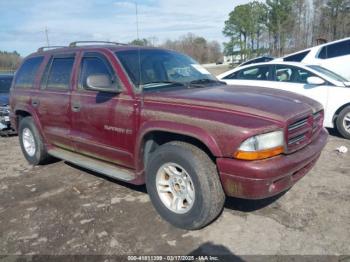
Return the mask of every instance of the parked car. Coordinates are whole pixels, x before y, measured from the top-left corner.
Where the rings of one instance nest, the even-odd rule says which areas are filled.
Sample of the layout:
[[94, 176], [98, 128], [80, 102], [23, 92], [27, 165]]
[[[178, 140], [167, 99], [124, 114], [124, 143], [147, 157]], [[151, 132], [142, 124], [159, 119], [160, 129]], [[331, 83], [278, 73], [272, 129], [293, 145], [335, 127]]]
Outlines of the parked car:
[[251, 64], [259, 63], [264, 62], [268, 62], [274, 60], [275, 58], [271, 56], [259, 56], [261, 57], [257, 57], [249, 60], [240, 64], [239, 67]]
[[9, 74], [0, 74], [0, 136], [3, 136], [14, 133], [14, 131], [11, 127], [9, 113], [10, 115], [9, 100], [9, 94], [12, 81], [13, 77], [13, 75]]
[[217, 77], [228, 84], [242, 86], [258, 86], [271, 88], [293, 92], [307, 96], [320, 102], [325, 107], [325, 120], [324, 125], [329, 128], [336, 128], [344, 138], [350, 139], [350, 83], [344, 78], [329, 70], [317, 65], [305, 65], [300, 63], [290, 62], [273, 62], [266, 63], [261, 63], [234, 69], [226, 72]]
[[294, 62], [300, 62], [306, 64], [312, 64], [321, 66], [330, 70], [345, 78], [350, 82], [350, 67], [345, 65], [350, 65], [350, 37], [339, 40], [320, 45], [297, 52], [277, 59], [277, 60], [281, 61]]
[[121, 44], [99, 45], [73, 43], [68, 47], [36, 52], [25, 59], [16, 74], [10, 100], [12, 125], [17, 128], [22, 152], [31, 165], [44, 164], [50, 155], [120, 180], [135, 184], [146, 184], [148, 193], [155, 208], [163, 218], [175, 226], [188, 229], [197, 229], [205, 226], [219, 215], [224, 205], [225, 195], [251, 199], [267, 198], [289, 189], [313, 167], [327, 141], [327, 131], [322, 127], [323, 109], [321, 104], [311, 99], [296, 94], [274, 91], [270, 89], [252, 88], [248, 90], [244, 87], [234, 90], [219, 81], [191, 58], [175, 51], [146, 47], [135, 47]]

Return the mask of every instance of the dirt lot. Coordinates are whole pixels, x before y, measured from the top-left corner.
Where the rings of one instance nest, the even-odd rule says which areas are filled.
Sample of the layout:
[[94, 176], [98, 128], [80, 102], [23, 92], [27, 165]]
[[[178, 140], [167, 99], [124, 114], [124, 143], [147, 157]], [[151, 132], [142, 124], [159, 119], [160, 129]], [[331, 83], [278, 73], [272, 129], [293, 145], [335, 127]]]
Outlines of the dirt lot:
[[227, 200], [223, 214], [212, 224], [204, 229], [192, 232], [176, 229], [162, 220], [152, 207], [144, 187], [135, 187], [110, 180], [62, 161], [39, 167], [32, 167], [27, 164], [20, 151], [17, 137], [0, 138], [0, 255], [13, 254], [140, 254], [146, 255], [155, 254], [234, 254], [238, 255], [257, 254], [265, 254], [350, 255], [350, 153], [340, 154], [334, 151], [338, 146], [345, 145], [350, 149], [350, 142], [335, 136], [330, 136], [330, 140], [315, 168], [288, 192], [278, 198], [264, 201], [245, 201], [232, 198]]

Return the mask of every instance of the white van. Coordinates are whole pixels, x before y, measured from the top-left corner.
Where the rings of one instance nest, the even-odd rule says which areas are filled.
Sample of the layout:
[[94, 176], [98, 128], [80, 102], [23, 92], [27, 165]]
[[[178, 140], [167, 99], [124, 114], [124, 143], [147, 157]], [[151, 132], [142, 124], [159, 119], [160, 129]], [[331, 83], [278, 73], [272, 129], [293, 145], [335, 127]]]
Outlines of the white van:
[[328, 69], [342, 76], [350, 81], [350, 37], [328, 43], [320, 45], [291, 54], [285, 56], [281, 58], [277, 58], [275, 61], [299, 62], [310, 65], [318, 65]]

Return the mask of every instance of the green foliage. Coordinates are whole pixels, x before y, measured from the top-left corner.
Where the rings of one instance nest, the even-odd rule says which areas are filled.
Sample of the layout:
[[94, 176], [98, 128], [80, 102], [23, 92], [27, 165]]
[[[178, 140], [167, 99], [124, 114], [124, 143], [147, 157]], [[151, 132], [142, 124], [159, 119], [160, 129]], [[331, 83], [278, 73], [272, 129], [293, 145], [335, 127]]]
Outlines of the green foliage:
[[219, 43], [215, 41], [208, 41], [204, 38], [200, 36], [197, 36], [191, 33], [187, 33], [189, 34], [183, 36], [176, 40], [168, 40], [161, 46], [168, 49], [172, 49], [186, 54], [192, 57], [196, 60], [201, 63], [212, 63], [222, 61], [222, 57], [221, 48]]
[[20, 56], [16, 51], [12, 52], [0, 51], [0, 71], [12, 71], [16, 70], [21, 60], [21, 58]]
[[270, 55], [280, 56], [286, 53], [296, 51], [316, 44], [316, 39], [321, 38], [330, 41], [350, 36], [350, 0], [265, 0], [265, 2], [259, 1], [253, 1], [246, 4], [236, 6], [230, 14], [224, 25], [223, 34], [229, 38], [229, 42], [224, 43], [224, 51], [225, 55], [231, 55], [239, 51], [242, 60], [261, 55], [268, 47]]
[[130, 42], [129, 44], [139, 46], [151, 46], [151, 44], [147, 39], [143, 38], [144, 39], [136, 39]]
[[225, 22], [225, 26], [223, 32], [224, 35], [230, 38], [230, 42], [225, 44], [224, 43], [225, 49], [224, 50], [225, 54], [232, 54], [237, 47], [240, 51], [241, 55], [241, 59], [246, 59], [254, 54], [259, 53], [260, 45], [260, 41], [261, 35], [263, 31], [266, 26], [267, 20], [267, 8], [265, 4], [258, 1], [254, 1], [247, 4], [241, 5], [236, 6], [234, 10], [229, 14], [229, 19]]
[[278, 52], [278, 55], [282, 55], [285, 44], [288, 34], [288, 32], [292, 32], [294, 19], [293, 14], [293, 0], [266, 0], [266, 4], [268, 12], [268, 21], [267, 25], [269, 30], [273, 36], [273, 49]]

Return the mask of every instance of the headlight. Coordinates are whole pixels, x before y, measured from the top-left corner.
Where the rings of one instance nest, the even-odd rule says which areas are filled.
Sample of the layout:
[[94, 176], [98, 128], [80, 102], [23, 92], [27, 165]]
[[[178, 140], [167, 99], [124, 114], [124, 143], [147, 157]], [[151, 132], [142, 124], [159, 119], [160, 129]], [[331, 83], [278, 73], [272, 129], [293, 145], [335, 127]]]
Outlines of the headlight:
[[277, 131], [259, 135], [249, 138], [242, 143], [238, 150], [234, 155], [235, 158], [245, 160], [255, 160], [264, 159], [278, 155], [284, 152], [284, 135], [282, 131]]

